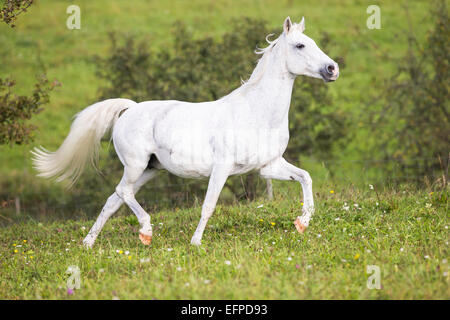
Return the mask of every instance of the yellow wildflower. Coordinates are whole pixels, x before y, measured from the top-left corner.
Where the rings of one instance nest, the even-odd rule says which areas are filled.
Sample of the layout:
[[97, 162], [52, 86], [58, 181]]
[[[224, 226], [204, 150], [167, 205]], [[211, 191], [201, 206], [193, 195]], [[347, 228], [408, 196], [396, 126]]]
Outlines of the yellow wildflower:
[[273, 227], [275, 224], [275, 222], [270, 222], [270, 223]]
[[354, 257], [355, 260], [359, 259], [360, 255], [358, 252]]
[[336, 192], [334, 190], [330, 190], [330, 194], [334, 194]]

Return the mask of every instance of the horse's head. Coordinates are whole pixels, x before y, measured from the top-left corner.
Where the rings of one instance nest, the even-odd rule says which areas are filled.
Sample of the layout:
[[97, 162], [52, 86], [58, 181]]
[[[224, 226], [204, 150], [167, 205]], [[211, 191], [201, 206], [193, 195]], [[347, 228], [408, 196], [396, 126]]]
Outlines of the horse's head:
[[286, 43], [286, 66], [289, 72], [295, 75], [304, 75], [322, 79], [326, 82], [335, 81], [339, 75], [339, 68], [337, 63], [330, 58], [316, 45], [315, 41], [304, 34], [305, 26], [305, 20], [303, 17], [300, 23], [292, 23], [290, 18], [287, 17], [283, 25], [284, 32], [283, 33], [284, 39]]

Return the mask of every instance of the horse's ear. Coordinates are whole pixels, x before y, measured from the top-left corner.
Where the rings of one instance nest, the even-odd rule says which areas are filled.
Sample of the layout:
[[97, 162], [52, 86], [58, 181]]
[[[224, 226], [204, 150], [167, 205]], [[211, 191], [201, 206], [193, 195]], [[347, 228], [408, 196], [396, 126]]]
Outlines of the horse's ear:
[[285, 34], [289, 34], [288, 33], [292, 26], [292, 23], [290, 17], [288, 16], [285, 20], [283, 26], [283, 27]]
[[305, 19], [303, 16], [302, 19], [299, 24], [299, 29], [300, 27], [301, 32], [304, 32], [305, 28]]

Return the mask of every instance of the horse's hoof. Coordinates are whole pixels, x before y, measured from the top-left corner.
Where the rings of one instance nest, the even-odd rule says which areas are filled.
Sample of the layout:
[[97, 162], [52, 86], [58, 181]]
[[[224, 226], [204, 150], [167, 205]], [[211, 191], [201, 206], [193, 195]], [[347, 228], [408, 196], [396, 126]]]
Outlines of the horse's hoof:
[[141, 234], [143, 233], [139, 233], [139, 238], [144, 245], [150, 245], [151, 242], [152, 236]]
[[306, 226], [300, 221], [300, 217], [296, 217], [298, 218], [294, 221], [294, 224], [297, 230], [300, 234], [303, 234], [307, 227], [308, 226]]

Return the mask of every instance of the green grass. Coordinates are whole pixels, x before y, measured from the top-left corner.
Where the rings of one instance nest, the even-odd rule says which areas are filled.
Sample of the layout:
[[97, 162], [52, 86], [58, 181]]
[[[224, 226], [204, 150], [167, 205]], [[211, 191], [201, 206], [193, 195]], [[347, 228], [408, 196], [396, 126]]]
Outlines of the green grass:
[[[306, 233], [300, 236], [292, 225], [301, 208], [298, 202], [299, 184], [276, 183], [277, 196], [273, 202], [264, 200], [231, 206], [219, 206], [207, 226], [201, 247], [192, 247], [189, 242], [199, 218], [199, 208], [175, 209], [152, 213], [154, 232], [152, 246], [146, 247], [139, 242], [137, 220], [131, 215], [119, 215], [109, 220], [92, 250], [82, 249], [81, 241], [94, 221], [81, 218], [77, 220], [58, 220], [42, 222], [31, 219], [0, 229], [0, 298], [5, 299], [144, 299], [404, 299], [450, 299], [448, 253], [449, 227], [447, 193], [417, 191], [404, 187], [397, 190], [336, 189], [330, 194], [330, 188], [316, 189], [316, 213]], [[81, 288], [68, 296], [66, 282], [69, 275], [65, 273], [70, 264], [78, 266], [81, 271]], [[382, 290], [367, 289], [366, 265], [380, 266]], [[345, 202], [349, 207], [349, 211], [344, 210]]]

